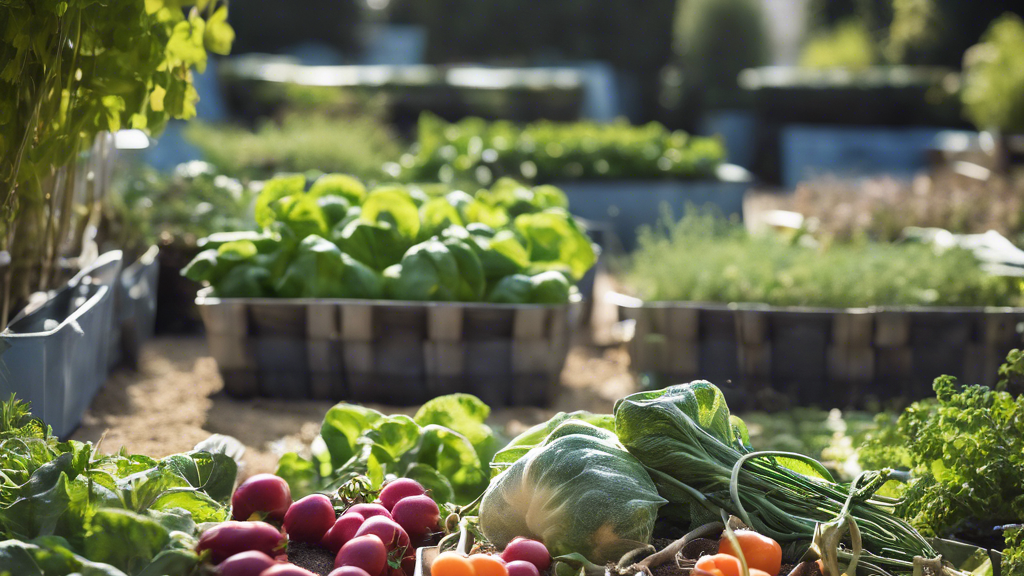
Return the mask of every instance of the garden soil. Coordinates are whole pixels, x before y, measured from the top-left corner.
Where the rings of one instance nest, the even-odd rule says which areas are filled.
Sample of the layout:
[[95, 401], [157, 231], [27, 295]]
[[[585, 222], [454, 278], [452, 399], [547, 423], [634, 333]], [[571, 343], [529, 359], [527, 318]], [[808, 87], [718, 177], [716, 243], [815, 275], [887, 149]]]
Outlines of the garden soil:
[[[123, 446], [130, 452], [159, 457], [192, 449], [199, 442], [215, 433], [233, 436], [246, 446], [241, 477], [274, 470], [279, 456], [285, 452], [306, 450], [318, 432], [321, 420], [333, 403], [328, 401], [302, 401], [263, 399], [237, 400], [229, 397], [222, 391], [223, 383], [202, 336], [154, 339], [144, 347], [138, 372], [125, 369], [115, 371], [90, 407], [80, 427], [71, 437], [76, 440], [99, 442], [101, 452], [114, 452]], [[621, 347], [602, 348], [575, 346], [570, 352], [555, 401], [549, 409], [529, 408], [496, 409], [492, 414], [490, 424], [511, 437], [561, 411], [585, 410], [609, 413], [616, 399], [635, 391], [633, 378], [628, 374], [628, 353]], [[383, 406], [372, 406], [387, 413], [415, 413], [415, 407], [394, 408]]]

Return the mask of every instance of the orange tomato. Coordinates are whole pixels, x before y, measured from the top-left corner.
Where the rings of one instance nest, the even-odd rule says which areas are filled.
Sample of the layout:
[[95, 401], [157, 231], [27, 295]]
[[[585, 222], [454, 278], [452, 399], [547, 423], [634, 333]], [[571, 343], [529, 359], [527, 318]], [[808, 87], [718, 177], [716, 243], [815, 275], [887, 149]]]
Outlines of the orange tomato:
[[[774, 540], [750, 530], [739, 530], [734, 533], [749, 569], [757, 569], [775, 576], [780, 571], [782, 563], [782, 553], [781, 546]], [[739, 557], [727, 536], [723, 535], [719, 544], [719, 554], [724, 554], [735, 557]]]
[[468, 558], [457, 553], [449, 551], [439, 554], [434, 560], [430, 569], [432, 576], [475, 576], [475, 572], [473, 566]]
[[467, 559], [473, 568], [476, 576], [508, 576], [508, 570], [502, 560], [498, 557], [485, 554], [474, 554]]
[[706, 571], [716, 576], [741, 576], [741, 566], [739, 560], [735, 557], [723, 554], [702, 556], [696, 563], [695, 568]]
[[[714, 555], [701, 557], [696, 563], [695, 568], [711, 574], [713, 576], [741, 576], [742, 568], [739, 559], [733, 556], [724, 554], [718, 554]], [[769, 574], [759, 569], [748, 566], [749, 576], [776, 576], [777, 572]]]

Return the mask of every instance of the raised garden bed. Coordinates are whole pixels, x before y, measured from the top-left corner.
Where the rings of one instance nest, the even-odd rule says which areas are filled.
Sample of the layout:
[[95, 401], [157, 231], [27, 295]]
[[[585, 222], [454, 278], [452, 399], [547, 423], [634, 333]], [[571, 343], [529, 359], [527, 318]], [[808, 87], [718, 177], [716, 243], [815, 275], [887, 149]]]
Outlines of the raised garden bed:
[[[558, 181], [553, 184], [564, 191], [576, 216], [604, 224], [615, 233], [623, 248], [630, 251], [637, 246], [637, 229], [642, 226], [655, 224], [663, 218], [666, 208], [677, 217], [685, 213], [689, 207], [712, 208], [726, 217], [743, 218], [743, 199], [752, 182], [750, 173], [738, 165], [718, 165], [715, 179], [697, 180], [574, 180]], [[608, 249], [606, 242], [602, 247]]]
[[469, 392], [494, 405], [547, 405], [558, 381], [568, 350], [568, 334], [574, 305], [511, 305], [476, 303], [416, 302], [314, 299], [218, 299], [203, 291], [197, 299], [212, 353], [217, 361], [228, 393], [237, 397], [265, 396], [291, 398], [341, 399], [409, 406], [446, 393]]
[[998, 379], [998, 368], [1008, 351], [1024, 343], [1017, 325], [1024, 320], [1024, 308], [982, 307], [940, 307], [816, 308], [684, 302], [647, 302], [614, 292], [608, 296], [618, 307], [620, 318], [633, 323], [633, 336], [629, 344], [633, 371], [672, 381], [689, 381], [700, 377], [733, 384], [722, 388], [736, 399], [751, 400], [765, 387], [787, 394], [801, 403], [837, 406], [862, 405], [870, 399], [918, 399], [929, 395], [931, 380], [944, 373], [972, 382], [993, 386]]

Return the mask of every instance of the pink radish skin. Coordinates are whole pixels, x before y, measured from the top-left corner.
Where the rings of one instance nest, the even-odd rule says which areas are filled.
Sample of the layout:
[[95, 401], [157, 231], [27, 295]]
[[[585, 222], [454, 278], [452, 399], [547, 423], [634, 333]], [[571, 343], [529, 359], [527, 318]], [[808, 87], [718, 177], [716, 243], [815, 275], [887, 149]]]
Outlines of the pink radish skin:
[[353, 538], [342, 547], [335, 558], [335, 569], [347, 566], [353, 566], [361, 569], [371, 576], [378, 576], [383, 571], [387, 564], [387, 549], [380, 538], [371, 534]]
[[366, 571], [355, 566], [344, 566], [331, 571], [328, 576], [371, 576]]
[[362, 504], [357, 504], [345, 510], [345, 514], [352, 513], [358, 513], [366, 519], [376, 516], [383, 516], [389, 519], [393, 519], [390, 511], [379, 504], [375, 503], [366, 503]]
[[388, 510], [393, 512], [395, 505], [404, 498], [412, 496], [418, 496], [426, 494], [424, 487], [414, 480], [406, 478], [400, 478], [391, 482], [384, 486], [380, 493], [379, 500], [381, 505]]
[[210, 550], [212, 563], [218, 564], [236, 554], [253, 550], [265, 553], [269, 556], [275, 556], [279, 550], [285, 549], [286, 541], [282, 533], [276, 528], [264, 522], [245, 522], [229, 521], [214, 526], [202, 534], [196, 547], [196, 552], [200, 553], [206, 550]]
[[236, 554], [220, 563], [217, 569], [218, 576], [252, 576], [261, 574], [266, 569], [278, 564], [278, 562], [263, 552], [253, 550]]
[[509, 576], [540, 576], [540, 573], [535, 565], [529, 562], [521, 560], [516, 560], [506, 564]]
[[269, 568], [260, 573], [259, 576], [317, 576], [316, 574], [297, 566], [289, 564], [281, 564]]
[[290, 490], [286, 480], [272, 474], [257, 474], [244, 481], [235, 491], [232, 497], [232, 516], [234, 520], [241, 521], [249, 520], [254, 513], [264, 513], [267, 520], [282, 521], [288, 509], [292, 503]]
[[410, 538], [403, 528], [395, 522], [384, 517], [376, 516], [367, 519], [362, 525], [356, 533], [356, 537], [358, 537], [370, 534], [377, 536], [385, 545], [388, 551], [399, 549], [405, 551], [410, 550]]
[[421, 540], [431, 533], [439, 530], [440, 514], [438, 506], [429, 496], [423, 495], [410, 496], [398, 501], [393, 510], [392, 514], [395, 520], [409, 535], [414, 540]]
[[357, 513], [347, 512], [337, 519], [333, 526], [326, 533], [320, 543], [321, 547], [328, 549], [333, 553], [337, 553], [344, 544], [355, 537], [356, 533], [362, 525], [365, 519], [364, 517]]
[[550, 555], [546, 547], [542, 543], [535, 540], [518, 537], [510, 542], [501, 555], [502, 559], [507, 563], [518, 560], [526, 561], [531, 563], [536, 567], [539, 572], [545, 572], [550, 565], [551, 559]]
[[321, 494], [313, 494], [296, 501], [288, 510], [284, 518], [284, 526], [290, 540], [298, 542], [311, 543], [318, 543], [334, 525], [336, 520], [333, 506], [329, 498]]

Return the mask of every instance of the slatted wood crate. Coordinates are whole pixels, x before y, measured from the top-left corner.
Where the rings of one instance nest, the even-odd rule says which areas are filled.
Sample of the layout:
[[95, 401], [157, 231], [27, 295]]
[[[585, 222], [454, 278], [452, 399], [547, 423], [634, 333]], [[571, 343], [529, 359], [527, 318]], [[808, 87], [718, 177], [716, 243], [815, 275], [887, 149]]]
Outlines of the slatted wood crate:
[[346, 300], [219, 299], [202, 290], [197, 299], [212, 354], [217, 361], [228, 393], [234, 396], [329, 399], [404, 405], [417, 404], [435, 396], [457, 392], [473, 393], [491, 405], [546, 405], [555, 389], [568, 352], [569, 327], [579, 305], [507, 305], [476, 303], [413, 302]]
[[993, 385], [998, 380], [998, 368], [1009, 350], [1024, 346], [1024, 308], [959, 308], [887, 307], [844, 309], [808, 308], [681, 302], [646, 302], [614, 292], [608, 297], [618, 306], [620, 319], [634, 325], [629, 346], [633, 371], [654, 376], [662, 383], [707, 378], [751, 399], [766, 387], [807, 404], [842, 406], [861, 404], [870, 399], [919, 398], [930, 395], [933, 378], [943, 374], [954, 375], [966, 382]]

